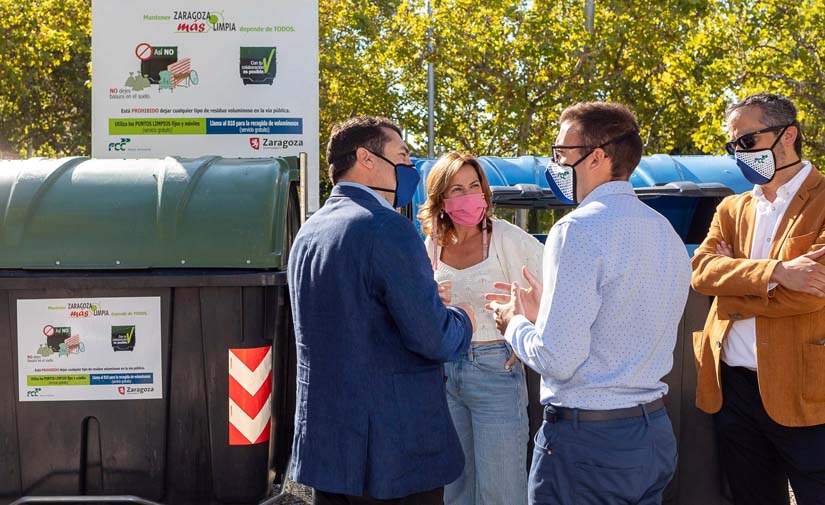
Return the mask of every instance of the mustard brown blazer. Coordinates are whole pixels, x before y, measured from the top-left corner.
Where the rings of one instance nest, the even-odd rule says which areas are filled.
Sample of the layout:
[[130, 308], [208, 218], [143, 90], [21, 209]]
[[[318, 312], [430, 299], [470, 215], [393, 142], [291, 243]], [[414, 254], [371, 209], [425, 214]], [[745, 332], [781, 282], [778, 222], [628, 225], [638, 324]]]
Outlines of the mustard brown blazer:
[[[692, 334], [698, 374], [696, 406], [707, 413], [717, 413], [723, 404], [719, 367], [723, 343], [734, 321], [755, 317], [757, 364], [760, 393], [765, 409], [772, 419], [785, 426], [807, 426], [825, 424], [825, 346], [819, 343], [825, 340], [825, 299], [779, 286], [768, 292], [769, 279], [779, 262], [825, 247], [825, 177], [814, 167], [789, 205], [778, 227], [768, 259], [749, 259], [751, 249], [757, 200], [751, 192], [727, 197], [718, 206], [707, 236], [692, 258], [692, 286], [698, 292], [715, 297], [703, 331]], [[716, 254], [716, 245], [723, 240], [732, 246], [733, 258]], [[825, 264], [825, 256], [816, 261]]]

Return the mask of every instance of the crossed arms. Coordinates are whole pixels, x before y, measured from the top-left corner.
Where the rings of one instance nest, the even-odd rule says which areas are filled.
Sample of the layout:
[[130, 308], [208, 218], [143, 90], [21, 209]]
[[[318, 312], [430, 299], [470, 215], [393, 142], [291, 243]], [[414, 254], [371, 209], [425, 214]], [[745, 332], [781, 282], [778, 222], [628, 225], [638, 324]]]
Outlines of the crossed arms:
[[806, 253], [790, 260], [735, 258], [730, 244], [734, 239], [733, 223], [737, 221], [731, 216], [727, 216], [726, 222], [732, 225], [728, 227], [723, 226], [719, 214], [727, 211], [721, 205], [715, 215], [706, 239], [696, 251], [692, 261], [693, 268], [692, 285], [694, 289], [704, 294], [717, 297], [719, 317], [723, 319], [744, 319], [757, 316], [772, 318], [787, 317], [819, 311], [825, 307], [825, 229], [819, 230], [813, 244]]

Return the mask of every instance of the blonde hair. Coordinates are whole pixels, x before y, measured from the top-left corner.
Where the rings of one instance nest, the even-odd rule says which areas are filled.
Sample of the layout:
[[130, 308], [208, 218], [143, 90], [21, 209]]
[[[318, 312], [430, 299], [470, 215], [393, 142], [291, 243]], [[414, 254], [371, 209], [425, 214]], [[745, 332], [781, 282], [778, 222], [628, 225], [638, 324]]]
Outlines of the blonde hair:
[[[493, 214], [492, 203], [492, 194], [485, 173], [477, 159], [464, 153], [454, 151], [441, 156], [432, 167], [428, 175], [426, 182], [427, 200], [420, 205], [417, 217], [421, 225], [421, 229], [424, 234], [432, 238], [433, 230], [432, 231], [433, 218], [438, 214], [438, 228], [437, 233], [439, 246], [456, 242], [455, 227], [449, 215], [443, 212], [444, 194], [447, 190], [452, 179], [464, 165], [470, 165], [475, 169], [487, 204], [485, 218], [488, 228], [492, 225], [491, 219]], [[479, 223], [480, 228], [483, 223]]]

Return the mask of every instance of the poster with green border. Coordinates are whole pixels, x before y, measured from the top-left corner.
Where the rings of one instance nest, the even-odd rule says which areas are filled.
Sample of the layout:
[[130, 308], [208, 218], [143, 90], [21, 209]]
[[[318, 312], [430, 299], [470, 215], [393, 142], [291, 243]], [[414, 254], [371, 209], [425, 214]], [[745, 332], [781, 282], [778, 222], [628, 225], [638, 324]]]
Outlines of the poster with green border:
[[118, 297], [51, 299], [18, 299], [16, 305], [19, 401], [136, 400], [159, 399], [163, 397], [162, 349], [160, 297]]
[[318, 1], [256, 0], [217, 1], [153, 0], [134, 2], [92, 0], [92, 155], [96, 158], [146, 158], [220, 156], [231, 158], [253, 158], [307, 155], [309, 168], [307, 186], [309, 212], [317, 211], [319, 200], [319, 155]]

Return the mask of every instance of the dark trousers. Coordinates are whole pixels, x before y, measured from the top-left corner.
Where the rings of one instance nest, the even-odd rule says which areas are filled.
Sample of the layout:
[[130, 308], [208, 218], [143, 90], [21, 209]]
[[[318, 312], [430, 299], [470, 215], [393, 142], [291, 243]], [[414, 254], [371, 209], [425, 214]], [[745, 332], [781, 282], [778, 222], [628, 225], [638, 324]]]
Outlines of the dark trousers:
[[786, 427], [775, 422], [767, 414], [761, 400], [756, 372], [740, 367], [730, 367], [722, 362], [721, 367], [721, 380], [724, 400], [721, 411], [714, 416], [722, 467], [727, 475], [735, 505], [789, 505], [788, 481], [789, 479], [798, 505], [825, 505], [825, 425], [806, 427]]
[[672, 477], [676, 466], [676, 440], [665, 408], [646, 416], [608, 421], [545, 420], [536, 436], [528, 487], [528, 501], [530, 505], [616, 505], [620, 504], [661, 505], [663, 490]]
[[401, 498], [384, 500], [377, 499], [367, 496], [351, 496], [342, 494], [330, 493], [317, 490], [313, 491], [313, 505], [444, 505], [443, 498], [443, 487], [432, 490], [418, 493]]

